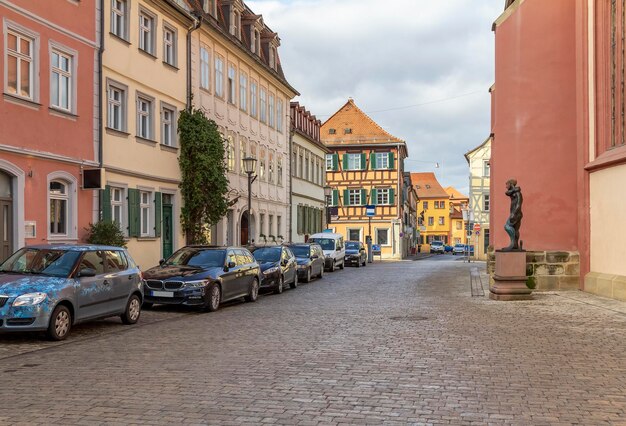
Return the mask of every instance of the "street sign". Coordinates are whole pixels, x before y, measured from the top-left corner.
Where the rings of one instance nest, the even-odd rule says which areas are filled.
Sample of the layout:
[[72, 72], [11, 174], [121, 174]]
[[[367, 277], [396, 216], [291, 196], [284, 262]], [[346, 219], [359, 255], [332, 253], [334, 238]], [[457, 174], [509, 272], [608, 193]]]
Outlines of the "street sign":
[[479, 236], [480, 234], [480, 230], [476, 230], [478, 231], [475, 231], [476, 236]]
[[474, 223], [473, 227], [474, 231], [480, 231], [481, 227], [482, 226], [478, 223]]
[[371, 217], [371, 216], [375, 216], [375, 205], [367, 205], [365, 206], [366, 210], [366, 216]]

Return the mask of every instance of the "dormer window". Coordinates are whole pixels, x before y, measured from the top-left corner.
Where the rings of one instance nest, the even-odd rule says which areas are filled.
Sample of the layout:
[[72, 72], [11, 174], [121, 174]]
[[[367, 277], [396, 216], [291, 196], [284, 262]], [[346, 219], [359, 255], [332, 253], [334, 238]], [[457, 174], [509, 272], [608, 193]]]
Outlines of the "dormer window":
[[232, 11], [231, 22], [231, 34], [232, 34], [239, 39], [240, 39], [241, 33], [241, 15], [238, 10], [233, 9]]
[[352, 133], [352, 129], [350, 128], [345, 128], [344, 130], [344, 134], [350, 134]]
[[269, 50], [269, 62], [270, 68], [275, 69], [276, 67], [276, 51], [275, 47], [271, 46]]
[[216, 17], [216, 0], [204, 0], [203, 9], [205, 13], [209, 14], [214, 17]]
[[336, 129], [332, 128], [329, 129], [329, 134], [336, 134]]

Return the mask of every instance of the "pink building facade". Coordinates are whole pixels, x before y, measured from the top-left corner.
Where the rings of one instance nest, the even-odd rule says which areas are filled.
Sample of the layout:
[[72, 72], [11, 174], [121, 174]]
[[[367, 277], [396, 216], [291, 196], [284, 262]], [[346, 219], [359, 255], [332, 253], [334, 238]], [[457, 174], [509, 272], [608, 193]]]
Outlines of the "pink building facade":
[[31, 0], [2, 0], [0, 4], [0, 44], [3, 53], [0, 57], [0, 84], [2, 95], [0, 102], [0, 261], [21, 246], [49, 242], [75, 242], [83, 239], [85, 227], [97, 217], [97, 200], [93, 190], [83, 190], [82, 170], [98, 167], [98, 115], [96, 98], [98, 81], [97, 15], [96, 0], [72, 0], [35, 2]]
[[625, 75], [624, 41], [626, 37], [626, 2], [611, 0], [506, 0], [504, 13], [493, 24], [496, 46], [495, 83], [492, 88], [491, 221], [495, 249], [507, 246], [509, 239], [503, 228], [509, 213], [509, 199], [504, 193], [506, 180], [516, 178], [524, 196], [524, 216], [520, 233], [527, 253], [528, 283], [540, 290], [578, 289], [626, 301], [626, 268], [623, 261], [624, 251], [621, 247], [626, 236], [626, 225], [623, 218], [626, 207], [626, 190], [623, 183], [626, 178], [626, 112], [624, 87]]

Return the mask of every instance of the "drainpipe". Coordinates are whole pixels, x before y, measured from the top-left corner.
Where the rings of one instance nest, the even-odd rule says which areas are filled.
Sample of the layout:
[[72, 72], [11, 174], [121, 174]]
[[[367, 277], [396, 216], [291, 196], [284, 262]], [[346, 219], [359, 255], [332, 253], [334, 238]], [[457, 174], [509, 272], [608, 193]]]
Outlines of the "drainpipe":
[[[98, 109], [98, 152], [99, 168], [103, 169], [103, 117], [102, 94], [103, 72], [102, 58], [104, 51], [104, 0], [99, 0], [100, 12], [99, 22], [100, 26], [100, 45], [98, 51], [98, 89], [97, 93]], [[103, 195], [103, 191], [98, 191], [99, 220], [101, 219], [104, 205]]]
[[194, 23], [187, 31], [186, 39], [187, 45], [187, 71], [186, 76], [187, 94], [186, 110], [191, 113], [192, 105], [192, 84], [191, 80], [192, 76], [191, 63], [191, 33], [201, 27], [202, 21], [202, 16], [198, 15], [194, 21]]
[[289, 151], [287, 157], [290, 165], [288, 173], [289, 177], [289, 195], [288, 218], [288, 232], [289, 242], [293, 242], [292, 236], [293, 230], [292, 222], [293, 208], [293, 200], [292, 202], [293, 194], [293, 169], [292, 171], [293, 164], [291, 163], [292, 159], [293, 143], [294, 128], [291, 119], [291, 105], [290, 110], [289, 119], [290, 125], [289, 140], [288, 149]]

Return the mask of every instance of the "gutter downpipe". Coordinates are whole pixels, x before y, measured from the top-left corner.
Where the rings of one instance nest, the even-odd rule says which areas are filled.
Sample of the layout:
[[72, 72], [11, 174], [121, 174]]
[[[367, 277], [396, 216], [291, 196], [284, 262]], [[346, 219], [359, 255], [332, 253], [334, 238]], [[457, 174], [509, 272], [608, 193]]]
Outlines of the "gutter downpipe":
[[[102, 169], [104, 164], [103, 159], [103, 117], [102, 94], [103, 70], [102, 60], [104, 51], [104, 0], [100, 0], [100, 15], [99, 19], [100, 29], [100, 45], [98, 51], [98, 92], [97, 96], [98, 104], [98, 158], [99, 168]], [[98, 221], [102, 218], [104, 203], [102, 189], [98, 193]]]
[[293, 211], [293, 172], [292, 167], [295, 167], [292, 163], [293, 141], [293, 137], [295, 130], [293, 124], [291, 120], [291, 104], [290, 106], [289, 122], [290, 124], [289, 141], [288, 145], [289, 149], [288, 156], [288, 161], [290, 165], [289, 170], [289, 196], [288, 217], [289, 231], [288, 235], [290, 243], [294, 241], [292, 239], [293, 227], [292, 221]]
[[191, 112], [192, 106], [192, 87], [191, 79], [192, 75], [191, 64], [191, 33], [201, 27], [202, 21], [202, 15], [196, 15], [194, 24], [188, 28], [186, 37], [187, 47], [187, 71], [186, 75], [187, 95], [187, 99], [186, 108], [188, 112]]

